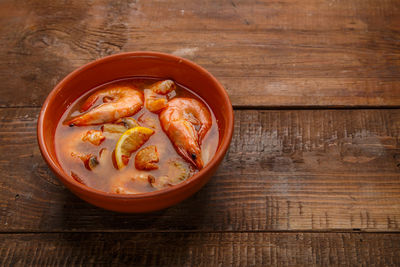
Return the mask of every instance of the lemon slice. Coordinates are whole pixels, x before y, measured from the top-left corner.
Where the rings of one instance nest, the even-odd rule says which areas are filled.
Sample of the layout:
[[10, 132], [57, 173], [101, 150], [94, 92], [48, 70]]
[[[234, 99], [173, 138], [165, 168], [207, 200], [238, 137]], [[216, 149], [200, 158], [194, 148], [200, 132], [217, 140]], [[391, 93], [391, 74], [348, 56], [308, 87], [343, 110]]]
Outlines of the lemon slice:
[[154, 130], [144, 127], [137, 126], [126, 131], [122, 134], [118, 141], [116, 145], [115, 152], [115, 159], [119, 170], [126, 166], [129, 160], [131, 153], [137, 150], [149, 139], [152, 134], [154, 134]]

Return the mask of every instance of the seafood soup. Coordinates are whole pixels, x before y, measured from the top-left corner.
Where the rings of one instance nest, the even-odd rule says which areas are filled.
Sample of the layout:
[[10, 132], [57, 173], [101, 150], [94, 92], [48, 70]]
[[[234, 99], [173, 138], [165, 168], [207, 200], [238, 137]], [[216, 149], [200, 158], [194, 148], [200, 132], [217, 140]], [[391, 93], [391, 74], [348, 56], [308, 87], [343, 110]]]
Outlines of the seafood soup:
[[175, 185], [189, 178], [204, 167], [214, 155], [218, 146], [219, 135], [217, 123], [214, 115], [209, 107], [198, 95], [171, 80], [160, 80], [152, 78], [140, 78], [134, 77], [108, 83], [95, 88], [79, 98], [66, 110], [57, 126], [55, 137], [55, 144], [57, 157], [63, 169], [79, 182], [85, 185], [101, 191], [122, 194], [133, 194], [154, 191]]

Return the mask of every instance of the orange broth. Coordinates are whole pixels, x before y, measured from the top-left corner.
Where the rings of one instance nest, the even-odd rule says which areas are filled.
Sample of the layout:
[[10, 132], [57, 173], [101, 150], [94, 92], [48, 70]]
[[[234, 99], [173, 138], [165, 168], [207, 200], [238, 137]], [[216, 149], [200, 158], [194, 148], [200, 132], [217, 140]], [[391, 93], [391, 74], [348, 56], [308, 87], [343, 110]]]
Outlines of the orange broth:
[[[161, 189], [152, 185], [148, 179], [149, 175], [155, 180], [167, 177], [171, 180], [168, 187], [179, 183], [195, 174], [198, 170], [180, 156], [176, 151], [168, 137], [162, 130], [159, 120], [158, 115], [147, 110], [145, 106], [132, 117], [138, 121], [139, 125], [149, 128], [155, 131], [148, 141], [132, 154], [126, 167], [119, 170], [116, 166], [113, 152], [121, 133], [103, 133], [106, 138], [100, 145], [96, 146], [89, 142], [82, 141], [82, 137], [90, 130], [102, 130], [102, 125], [68, 127], [63, 123], [71, 118], [81, 114], [79, 110], [83, 102], [92, 94], [98, 90], [110, 87], [132, 85], [142, 91], [161, 79], [132, 77], [133, 78], [118, 80], [97, 87], [84, 94], [68, 107], [57, 126], [55, 137], [55, 145], [57, 157], [64, 171], [83, 184], [95, 189], [106, 192], [126, 194], [131, 194], [149, 192]], [[206, 102], [193, 92], [176, 83], [175, 95], [170, 98], [183, 97], [188, 97], [197, 99], [206, 105], [212, 115], [212, 125], [202, 142], [201, 148], [204, 167], [214, 155], [218, 145], [219, 135], [217, 123], [214, 114]], [[149, 145], [156, 145], [159, 156], [158, 169], [147, 171], [137, 170], [134, 163], [136, 153]], [[76, 156], [78, 154], [91, 154], [97, 156], [99, 164], [91, 170], [87, 169], [81, 159]], [[181, 174], [182, 166], [187, 171], [183, 180]], [[102, 104], [101, 98], [94, 106]]]

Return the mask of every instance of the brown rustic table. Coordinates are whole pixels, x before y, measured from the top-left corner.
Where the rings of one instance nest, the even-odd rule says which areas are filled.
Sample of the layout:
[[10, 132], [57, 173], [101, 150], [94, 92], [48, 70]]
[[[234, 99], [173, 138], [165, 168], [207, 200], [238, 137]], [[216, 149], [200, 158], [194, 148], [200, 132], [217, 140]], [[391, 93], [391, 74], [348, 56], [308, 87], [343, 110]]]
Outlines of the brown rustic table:
[[[396, 0], [362, 0], [186, 1], [182, 0], [148, 1], [95, 1], [5, 0], [0, 3], [0, 265], [85, 265], [89, 264], [151, 266], [227, 266], [296, 265], [387, 266], [400, 265], [400, 99], [400, 2]], [[150, 50], [170, 53], [190, 59], [206, 68], [218, 78], [228, 91], [235, 110], [235, 128], [231, 147], [218, 171], [210, 182], [199, 192], [179, 205], [154, 213], [141, 215], [119, 214], [99, 209], [80, 200], [63, 187], [41, 158], [36, 139], [36, 122], [41, 105], [49, 91], [68, 73], [87, 62], [114, 53], [135, 50]]]

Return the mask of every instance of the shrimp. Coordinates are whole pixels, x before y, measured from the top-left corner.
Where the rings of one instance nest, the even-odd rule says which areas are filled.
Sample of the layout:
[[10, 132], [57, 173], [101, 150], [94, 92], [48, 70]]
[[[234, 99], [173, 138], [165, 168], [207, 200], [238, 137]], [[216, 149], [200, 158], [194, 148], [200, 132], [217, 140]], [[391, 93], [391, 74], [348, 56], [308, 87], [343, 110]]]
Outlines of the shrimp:
[[135, 165], [136, 169], [141, 170], [151, 170], [158, 169], [158, 167], [156, 163], [159, 162], [159, 155], [157, 151], [157, 147], [153, 145], [144, 148], [138, 151], [135, 157]]
[[167, 106], [167, 99], [165, 95], [169, 94], [171, 92], [176, 89], [176, 87], [175, 83], [171, 80], [165, 80], [154, 83], [150, 87], [150, 89], [145, 89], [144, 92], [145, 105], [148, 110], [152, 112], [157, 113]]
[[164, 80], [155, 83], [151, 85], [150, 89], [154, 92], [158, 94], [165, 95], [176, 89], [176, 87], [175, 83], [171, 80]]
[[132, 177], [128, 176], [123, 176], [115, 177], [113, 182], [111, 185], [111, 192], [119, 194], [135, 194], [143, 192], [143, 191], [139, 189], [145, 187], [150, 187], [151, 185], [151, 181], [153, 181], [156, 179], [151, 175], [143, 173], [139, 174], [136, 174], [136, 175]]
[[207, 107], [198, 100], [190, 98], [174, 98], [169, 102], [167, 107], [160, 112], [159, 117], [162, 128], [169, 138], [174, 146], [178, 154], [179, 154], [186, 160], [199, 169], [203, 168], [203, 163], [201, 153], [201, 143], [210, 128], [212, 123], [211, 114]]
[[82, 137], [82, 141], [86, 142], [87, 141], [93, 144], [94, 145], [98, 146], [107, 138], [103, 135], [102, 131], [96, 130], [90, 130]]
[[65, 123], [71, 126], [82, 126], [100, 124], [114, 121], [120, 118], [131, 116], [138, 112], [143, 107], [143, 94], [134, 87], [116, 87], [112, 88], [109, 88], [98, 91], [91, 95], [83, 104], [80, 111], [85, 112], [95, 104], [101, 96], [104, 103], [83, 114], [76, 117]]

